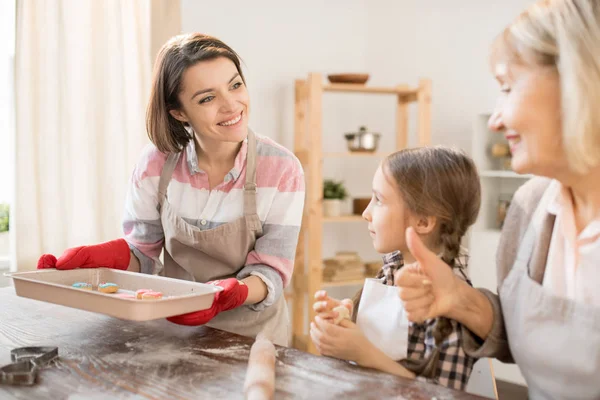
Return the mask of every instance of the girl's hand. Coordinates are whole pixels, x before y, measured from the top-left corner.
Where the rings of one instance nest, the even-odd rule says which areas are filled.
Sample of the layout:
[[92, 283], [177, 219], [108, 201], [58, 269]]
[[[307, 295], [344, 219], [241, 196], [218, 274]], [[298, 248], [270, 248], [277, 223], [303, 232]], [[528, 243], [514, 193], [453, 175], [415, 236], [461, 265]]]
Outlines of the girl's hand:
[[367, 366], [369, 363], [369, 355], [373, 346], [354, 323], [348, 320], [344, 320], [338, 325], [336, 325], [318, 316], [311, 323], [310, 334], [311, 338], [317, 349], [322, 355], [329, 356], [344, 360], [353, 361], [362, 366]]
[[399, 296], [404, 303], [408, 319], [419, 324], [429, 319], [442, 316], [451, 318], [451, 313], [459, 299], [461, 282], [453, 272], [451, 268], [426, 247], [411, 227], [406, 230], [406, 242], [411, 253], [417, 262], [412, 265], [408, 265], [395, 273], [395, 285], [399, 287]]
[[330, 322], [334, 320], [338, 315], [337, 311], [333, 311], [333, 309], [341, 305], [346, 306], [349, 310], [351, 316], [353, 309], [353, 303], [351, 299], [345, 299], [341, 301], [336, 299], [330, 298], [325, 290], [320, 290], [315, 293], [315, 302], [313, 305], [313, 310], [317, 312], [317, 316], [321, 318]]

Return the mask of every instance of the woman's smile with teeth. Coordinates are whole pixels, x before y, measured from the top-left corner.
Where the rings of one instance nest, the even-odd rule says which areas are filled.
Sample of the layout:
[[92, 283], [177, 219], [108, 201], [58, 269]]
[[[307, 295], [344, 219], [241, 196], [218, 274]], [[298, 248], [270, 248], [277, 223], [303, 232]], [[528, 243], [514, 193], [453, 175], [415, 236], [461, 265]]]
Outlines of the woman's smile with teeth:
[[224, 122], [218, 123], [218, 125], [223, 126], [229, 126], [234, 125], [240, 121], [242, 117], [242, 113], [241, 112], [238, 116], [230, 120]]

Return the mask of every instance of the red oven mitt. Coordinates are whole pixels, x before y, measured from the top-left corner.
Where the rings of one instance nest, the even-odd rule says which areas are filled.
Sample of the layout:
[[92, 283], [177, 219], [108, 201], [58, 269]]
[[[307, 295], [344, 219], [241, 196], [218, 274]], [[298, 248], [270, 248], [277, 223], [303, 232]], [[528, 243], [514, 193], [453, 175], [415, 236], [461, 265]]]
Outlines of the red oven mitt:
[[167, 320], [175, 324], [192, 326], [203, 325], [207, 323], [221, 312], [236, 308], [245, 303], [248, 296], [248, 286], [244, 283], [234, 278], [219, 280], [207, 282], [206, 283], [222, 287], [224, 290], [215, 294], [215, 298], [211, 307], [205, 310], [189, 313], [167, 318]]
[[123, 239], [118, 239], [95, 245], [74, 247], [66, 250], [58, 259], [51, 254], [43, 254], [38, 261], [37, 269], [54, 268], [61, 270], [68, 270], [78, 268], [109, 268], [123, 270], [128, 268], [130, 260], [130, 251], [128, 243]]

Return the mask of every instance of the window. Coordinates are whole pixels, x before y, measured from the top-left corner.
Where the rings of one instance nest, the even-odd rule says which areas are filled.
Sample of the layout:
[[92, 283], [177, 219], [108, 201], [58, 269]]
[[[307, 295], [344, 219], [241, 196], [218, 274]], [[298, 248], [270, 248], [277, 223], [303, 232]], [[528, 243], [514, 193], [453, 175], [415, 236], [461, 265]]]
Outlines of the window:
[[14, 182], [14, 74], [16, 1], [0, 1], [0, 88], [4, 88], [0, 92], [0, 269], [8, 268], [9, 253], [10, 251], [8, 230], [10, 226], [8, 211], [13, 198]]

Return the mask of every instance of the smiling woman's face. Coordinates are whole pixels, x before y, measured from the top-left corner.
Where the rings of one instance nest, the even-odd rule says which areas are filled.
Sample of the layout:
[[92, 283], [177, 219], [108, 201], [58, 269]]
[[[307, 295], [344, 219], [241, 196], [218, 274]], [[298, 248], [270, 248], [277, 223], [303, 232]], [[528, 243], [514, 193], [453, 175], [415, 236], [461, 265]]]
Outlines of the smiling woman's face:
[[212, 60], [200, 62], [189, 68], [184, 72], [182, 82], [182, 89], [178, 96], [182, 109], [170, 111], [171, 115], [180, 121], [189, 123], [197, 134], [202, 138], [225, 142], [241, 142], [246, 138], [248, 130], [249, 102], [249, 96], [246, 87], [233, 62], [224, 56]]
[[509, 143], [512, 155], [512, 169], [519, 173], [526, 173], [554, 177], [567, 167], [567, 162], [562, 140], [562, 129], [559, 76], [555, 68], [523, 65], [515, 63], [508, 65], [504, 63], [497, 63], [496, 68], [496, 77], [502, 89], [494, 111], [489, 121], [489, 127], [496, 131], [504, 133]]

